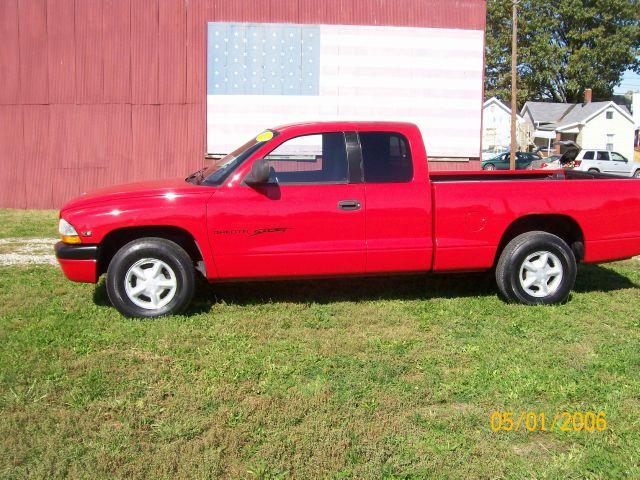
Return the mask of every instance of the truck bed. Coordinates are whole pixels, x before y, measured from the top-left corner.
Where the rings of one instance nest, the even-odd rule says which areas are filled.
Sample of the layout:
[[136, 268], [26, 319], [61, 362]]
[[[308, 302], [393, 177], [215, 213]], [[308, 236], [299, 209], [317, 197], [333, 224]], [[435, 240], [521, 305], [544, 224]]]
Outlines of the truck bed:
[[504, 232], [508, 231], [515, 219], [531, 219], [533, 226], [539, 216], [553, 217], [559, 224], [574, 223], [579, 226], [585, 247], [583, 261], [591, 263], [627, 258], [637, 254], [640, 240], [640, 183], [633, 178], [583, 172], [550, 171], [451, 172], [431, 173], [433, 214], [433, 233], [436, 243], [434, 266], [435, 271], [449, 271], [467, 268], [480, 270], [492, 267]]

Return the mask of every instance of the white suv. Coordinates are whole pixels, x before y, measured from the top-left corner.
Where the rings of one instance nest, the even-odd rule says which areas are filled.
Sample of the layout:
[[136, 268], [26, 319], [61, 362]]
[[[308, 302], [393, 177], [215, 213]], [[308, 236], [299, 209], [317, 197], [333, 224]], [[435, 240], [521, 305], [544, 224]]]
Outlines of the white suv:
[[604, 150], [587, 150], [580, 151], [574, 162], [573, 170], [589, 172], [596, 172], [631, 177], [640, 178], [640, 163], [630, 161], [620, 154], [616, 152], [611, 152]]

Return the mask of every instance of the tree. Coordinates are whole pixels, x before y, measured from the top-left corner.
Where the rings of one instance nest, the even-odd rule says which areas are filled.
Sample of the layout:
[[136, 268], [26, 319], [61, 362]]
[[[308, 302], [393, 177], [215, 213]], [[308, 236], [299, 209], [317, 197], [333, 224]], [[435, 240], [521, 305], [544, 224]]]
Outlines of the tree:
[[[521, 107], [526, 100], [549, 100], [559, 102], [581, 102], [585, 88], [592, 88], [595, 100], [606, 100], [610, 99], [624, 72], [629, 69], [640, 72], [640, 0], [519, 0], [518, 43], [518, 103]], [[488, 0], [486, 43], [486, 80], [485, 87], [487, 97], [497, 96], [504, 101], [510, 101], [511, 17], [512, 0]]]

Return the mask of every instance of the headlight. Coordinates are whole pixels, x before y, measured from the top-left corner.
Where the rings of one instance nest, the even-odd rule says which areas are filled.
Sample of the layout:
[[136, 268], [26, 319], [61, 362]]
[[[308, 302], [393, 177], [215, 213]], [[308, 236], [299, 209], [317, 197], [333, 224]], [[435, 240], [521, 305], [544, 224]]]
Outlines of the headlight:
[[72, 244], [77, 243], [81, 243], [80, 238], [77, 232], [73, 226], [68, 222], [60, 217], [59, 224], [59, 233], [61, 236], [63, 242]]

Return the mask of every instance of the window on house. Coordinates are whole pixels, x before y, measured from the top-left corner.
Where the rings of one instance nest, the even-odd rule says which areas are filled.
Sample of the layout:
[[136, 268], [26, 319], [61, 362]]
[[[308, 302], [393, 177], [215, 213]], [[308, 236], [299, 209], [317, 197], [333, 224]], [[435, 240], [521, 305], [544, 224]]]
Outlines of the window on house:
[[613, 151], [614, 147], [614, 139], [615, 135], [611, 134], [608, 134], [607, 137], [607, 151]]
[[606, 112], [606, 119], [610, 120], [613, 119], [614, 112], [612, 111], [614, 110], [610, 110]]

